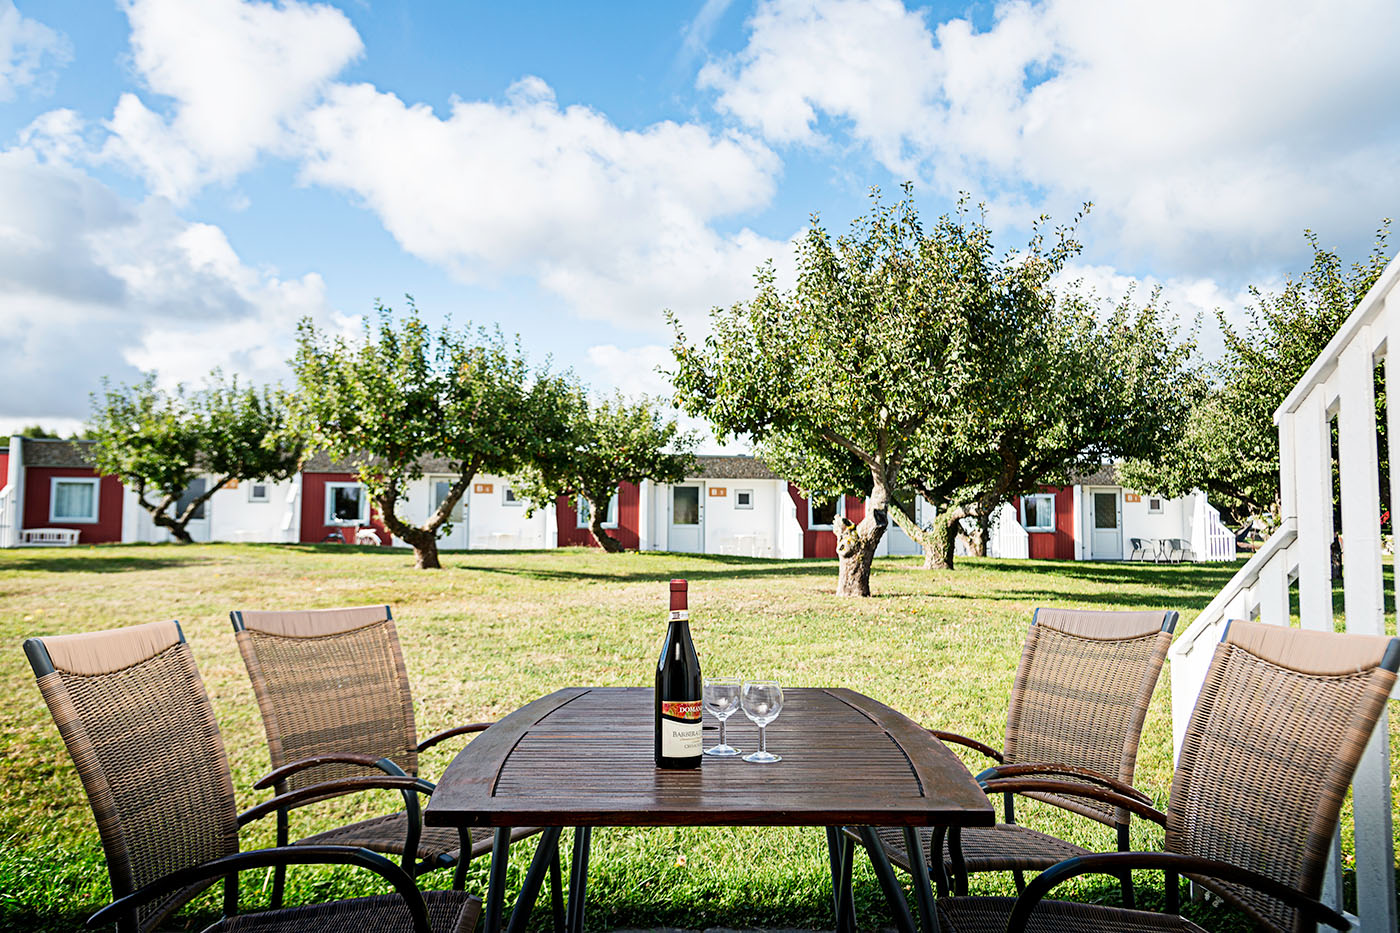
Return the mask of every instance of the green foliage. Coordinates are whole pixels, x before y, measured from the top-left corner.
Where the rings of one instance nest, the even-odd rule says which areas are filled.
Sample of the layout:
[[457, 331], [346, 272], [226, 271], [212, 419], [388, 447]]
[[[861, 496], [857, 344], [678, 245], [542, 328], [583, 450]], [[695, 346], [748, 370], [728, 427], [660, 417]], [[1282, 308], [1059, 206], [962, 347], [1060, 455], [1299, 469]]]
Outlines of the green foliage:
[[[185, 526], [202, 504], [229, 480], [285, 480], [297, 471], [302, 448], [288, 428], [286, 408], [280, 395], [272, 390], [240, 387], [236, 377], [228, 381], [216, 369], [203, 389], [188, 393], [182, 385], [169, 393], [159, 388], [152, 373], [134, 385], [112, 388], [105, 380], [103, 394], [93, 396], [93, 411], [88, 430], [94, 442], [94, 459], [99, 473], [116, 476], [135, 492], [158, 526], [168, 529], [179, 541], [189, 541]], [[191, 499], [179, 515], [170, 511], [193, 480], [204, 474], [215, 478], [202, 495]]]
[[[1276, 514], [1279, 500], [1279, 444], [1273, 414], [1385, 269], [1389, 221], [1384, 221], [1370, 256], [1347, 267], [1335, 251], [1321, 248], [1313, 232], [1304, 233], [1314, 254], [1311, 265], [1300, 277], [1288, 280], [1276, 294], [1251, 286], [1253, 300], [1243, 332], [1234, 328], [1218, 310], [1217, 314], [1225, 340], [1225, 354], [1209, 373], [1210, 381], [1194, 393], [1193, 404], [1184, 431], [1155, 457], [1126, 464], [1123, 481], [1137, 488], [1173, 496], [1201, 487], [1232, 524]], [[1386, 445], [1382, 443], [1382, 496], [1388, 502]], [[1385, 390], [1379, 386], [1377, 412], [1383, 412]]]
[[59, 439], [61, 435], [56, 432], [49, 430], [41, 425], [36, 423], [24, 427], [15, 433], [22, 438], [33, 439]]
[[680, 482], [694, 466], [695, 435], [681, 431], [675, 420], [664, 418], [653, 401], [644, 397], [633, 403], [621, 396], [590, 402], [580, 386], [555, 396], [554, 409], [564, 424], [563, 443], [538, 446], [517, 479], [517, 489], [530, 503], [531, 511], [562, 496], [580, 496], [590, 505], [591, 529], [600, 546], [612, 552], [621, 548], [601, 527], [611, 498], [622, 482], [639, 483], [647, 479], [660, 483]]
[[[533, 457], [549, 456], [564, 435], [558, 407], [568, 391], [564, 378], [531, 370], [518, 340], [508, 344], [499, 329], [470, 332], [444, 327], [434, 335], [409, 298], [409, 313], [397, 322], [390, 308], [377, 304], [378, 325], [367, 321], [359, 341], [317, 332], [309, 318], [299, 324], [297, 352], [292, 362], [299, 386], [292, 407], [295, 426], [317, 448], [335, 458], [353, 462], [388, 528], [415, 547], [421, 566], [436, 566], [436, 536], [475, 474], [482, 472], [508, 474]], [[423, 476], [422, 457], [447, 458], [457, 476], [450, 493], [426, 522], [414, 525], [396, 513], [409, 481]]]

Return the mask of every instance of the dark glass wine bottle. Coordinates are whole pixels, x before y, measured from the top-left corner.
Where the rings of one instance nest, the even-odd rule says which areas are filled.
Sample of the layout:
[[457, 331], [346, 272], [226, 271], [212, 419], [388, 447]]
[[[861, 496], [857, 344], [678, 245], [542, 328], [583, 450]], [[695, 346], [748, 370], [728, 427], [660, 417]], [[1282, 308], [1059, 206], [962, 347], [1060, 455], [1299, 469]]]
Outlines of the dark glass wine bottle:
[[669, 769], [699, 768], [702, 758], [702, 719], [703, 685], [699, 661], [692, 642], [688, 625], [687, 584], [686, 580], [671, 580], [670, 585], [670, 602], [669, 623], [657, 666], [655, 696], [655, 735], [654, 754], [657, 767]]

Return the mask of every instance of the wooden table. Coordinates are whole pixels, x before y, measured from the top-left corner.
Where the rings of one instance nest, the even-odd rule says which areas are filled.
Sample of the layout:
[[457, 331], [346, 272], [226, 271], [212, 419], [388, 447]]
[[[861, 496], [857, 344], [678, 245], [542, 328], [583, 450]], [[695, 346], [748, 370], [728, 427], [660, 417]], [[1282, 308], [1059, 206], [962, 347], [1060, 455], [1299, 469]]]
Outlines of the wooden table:
[[[446, 769], [424, 813], [428, 826], [497, 827], [487, 899], [485, 933], [498, 933], [504, 908], [505, 871], [511, 826], [545, 827], [511, 919], [510, 930], [523, 929], [564, 827], [576, 827], [566, 928], [581, 931], [590, 829], [595, 826], [809, 826], [826, 828], [831, 855], [838, 931], [853, 926], [849, 880], [854, 844], [841, 842], [840, 827], [857, 825], [900, 928], [912, 933], [913, 923], [902, 891], [870, 826], [903, 826], [910, 854], [921, 853], [917, 827], [991, 826], [995, 819], [990, 801], [957, 757], [917, 723], [871, 698], [847, 689], [788, 688], [780, 718], [768, 727], [768, 746], [784, 760], [766, 765], [707, 757], [698, 771], [664, 771], [653, 763], [653, 691], [649, 688], [566, 688], [537, 700], [506, 716], [474, 739]], [[932, 929], [933, 897], [926, 863], [912, 856], [923, 929]], [[740, 714], [728, 721], [729, 742], [747, 750], [756, 748], [756, 729]], [[706, 746], [714, 744], [716, 734], [706, 729]]]

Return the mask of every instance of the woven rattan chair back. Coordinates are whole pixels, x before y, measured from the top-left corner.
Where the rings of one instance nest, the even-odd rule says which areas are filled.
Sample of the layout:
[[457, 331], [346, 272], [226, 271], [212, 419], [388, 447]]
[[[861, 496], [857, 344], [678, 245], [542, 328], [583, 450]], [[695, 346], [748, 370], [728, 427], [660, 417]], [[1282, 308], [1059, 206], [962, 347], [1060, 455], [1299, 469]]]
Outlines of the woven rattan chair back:
[[[1131, 784], [1143, 722], [1171, 640], [1178, 613], [1157, 611], [1096, 611], [1041, 608], [1036, 611], [1012, 687], [1003, 755], [1006, 763], [1045, 762], [1084, 767]], [[1028, 794], [1110, 825], [1127, 823], [1128, 815], [1105, 803], [1044, 794]]]
[[[238, 852], [236, 807], [226, 753], [206, 690], [177, 622], [162, 622], [103, 632], [29, 639], [24, 645], [46, 703], [73, 760], [95, 816], [115, 897], [123, 896], [167, 873]], [[142, 910], [138, 922], [143, 930], [157, 925], [169, 906], [157, 904]]]
[[[409, 681], [389, 608], [385, 605], [353, 608], [307, 611], [231, 613], [237, 640], [261, 711], [273, 768], [316, 755], [335, 753], [357, 753], [389, 758], [411, 776], [417, 773], [417, 742]], [[316, 783], [365, 773], [355, 765], [329, 764], [296, 773], [276, 790], [293, 790]]]
[[[1258, 871], [1313, 897], [1319, 896], [1335, 827], [1352, 776], [1393, 686], [1400, 661], [1400, 640], [1379, 636], [1342, 635], [1235, 621], [1217, 647], [1181, 746], [1168, 809], [1165, 846], [1169, 851], [1225, 861]], [[1294, 930], [1293, 911], [1255, 891], [1211, 881], [1206, 885], [1235, 903], [1264, 925], [1279, 930]]]

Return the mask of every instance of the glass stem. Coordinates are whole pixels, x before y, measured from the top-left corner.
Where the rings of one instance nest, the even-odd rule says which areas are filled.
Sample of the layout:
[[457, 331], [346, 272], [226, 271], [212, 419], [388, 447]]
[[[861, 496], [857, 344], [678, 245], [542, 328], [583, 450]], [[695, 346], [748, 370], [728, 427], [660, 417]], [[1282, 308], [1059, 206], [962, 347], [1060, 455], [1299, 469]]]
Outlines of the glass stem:
[[766, 724], [764, 724], [759, 726], [758, 733], [759, 752], [762, 753], [766, 752]]
[[726, 719], [719, 719], [719, 746], [726, 746]]

